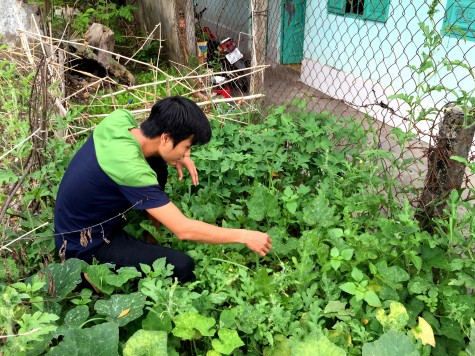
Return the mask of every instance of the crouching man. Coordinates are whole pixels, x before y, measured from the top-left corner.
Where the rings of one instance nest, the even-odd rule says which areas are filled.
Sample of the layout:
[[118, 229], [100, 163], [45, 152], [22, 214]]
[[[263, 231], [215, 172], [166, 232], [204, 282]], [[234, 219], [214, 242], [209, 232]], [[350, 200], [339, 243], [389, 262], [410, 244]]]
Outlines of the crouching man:
[[183, 282], [193, 279], [194, 261], [182, 251], [144, 242], [129, 235], [123, 228], [123, 215], [130, 209], [145, 210], [152, 219], [168, 228], [179, 239], [211, 244], [240, 243], [264, 257], [272, 247], [270, 237], [264, 232], [241, 229], [224, 228], [188, 218], [170, 201], [164, 191], [168, 173], [168, 164], [175, 167], [181, 180], [184, 167], [190, 174], [193, 184], [198, 184], [198, 173], [190, 155], [192, 146], [207, 144], [211, 138], [211, 130], [209, 122], [202, 110], [192, 100], [176, 96], [160, 100], [154, 105], [148, 118], [139, 127], [130, 111], [122, 109], [114, 111], [99, 124], [71, 161], [59, 186], [54, 214], [56, 246], [66, 258], [79, 258], [91, 264], [93, 257], [102, 263], [114, 263], [116, 267], [131, 266], [139, 267], [141, 263], [151, 265], [156, 259], [164, 257], [168, 263], [174, 265], [174, 277]]

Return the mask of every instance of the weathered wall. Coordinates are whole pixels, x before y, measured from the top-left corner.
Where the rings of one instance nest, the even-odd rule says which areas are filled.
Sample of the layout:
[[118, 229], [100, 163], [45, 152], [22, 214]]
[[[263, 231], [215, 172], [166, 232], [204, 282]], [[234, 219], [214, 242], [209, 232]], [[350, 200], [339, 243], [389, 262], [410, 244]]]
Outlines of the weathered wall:
[[[189, 55], [196, 55], [196, 43], [194, 27], [193, 3], [192, 0], [137, 0], [134, 5], [138, 7], [137, 18], [138, 23], [142, 25], [145, 32], [149, 33], [154, 29], [157, 24], [161, 24], [161, 38], [163, 41], [164, 53], [167, 59], [179, 62], [185, 62]], [[158, 38], [160, 32], [156, 31], [155, 38]]]
[[19, 42], [19, 37], [17, 31], [19, 30], [34, 31], [34, 21], [32, 20], [32, 16], [36, 16], [38, 9], [37, 4], [26, 4], [18, 0], [0, 0], [0, 33], [3, 37], [2, 42], [12, 45]]

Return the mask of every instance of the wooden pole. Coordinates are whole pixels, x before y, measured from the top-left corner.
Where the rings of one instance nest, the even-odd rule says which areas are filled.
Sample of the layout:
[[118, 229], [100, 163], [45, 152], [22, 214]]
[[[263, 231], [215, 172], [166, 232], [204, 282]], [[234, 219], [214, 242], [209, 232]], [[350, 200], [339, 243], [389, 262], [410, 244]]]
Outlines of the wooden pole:
[[[252, 67], [265, 64], [266, 60], [266, 48], [267, 26], [268, 0], [251, 0], [252, 22], [252, 56], [251, 63]], [[262, 93], [264, 88], [264, 71], [251, 74], [250, 89], [250, 93], [253, 95]]]
[[452, 103], [446, 105], [444, 112], [444, 116], [440, 124], [435, 146], [429, 148], [428, 155], [428, 170], [423, 190], [419, 200], [421, 207], [421, 211], [418, 217], [422, 227], [427, 231], [432, 232], [431, 219], [442, 216], [444, 208], [446, 207], [446, 199], [452, 190], [461, 188], [465, 175], [465, 164], [451, 159], [450, 156], [458, 156], [468, 159], [475, 132], [475, 126], [467, 122], [466, 114], [462, 108]]

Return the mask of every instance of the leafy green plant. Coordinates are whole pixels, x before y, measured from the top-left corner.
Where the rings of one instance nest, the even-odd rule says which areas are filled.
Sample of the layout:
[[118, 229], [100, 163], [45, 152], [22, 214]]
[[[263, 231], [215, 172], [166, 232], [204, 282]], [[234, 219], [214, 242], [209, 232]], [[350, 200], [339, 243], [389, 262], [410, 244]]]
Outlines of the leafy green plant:
[[83, 35], [92, 23], [97, 22], [102, 24], [110, 28], [114, 31], [114, 36], [117, 43], [121, 43], [124, 42], [123, 33], [119, 24], [121, 20], [130, 21], [133, 19], [133, 11], [137, 9], [134, 5], [127, 5], [119, 6], [111, 0], [97, 0], [94, 6], [88, 7], [74, 17], [72, 23], [72, 27]]
[[[141, 354], [139, 345], [155, 346], [160, 354], [291, 354], [319, 350], [333, 354], [354, 354], [375, 355], [395, 350], [406, 354], [455, 353], [473, 348], [473, 323], [469, 317], [475, 313], [474, 296], [466, 291], [474, 288], [472, 255], [460, 256], [460, 250], [470, 250], [473, 210], [454, 192], [447, 207], [448, 219], [438, 221], [438, 234], [421, 231], [414, 217], [416, 211], [407, 200], [398, 201], [380, 193], [385, 187], [395, 184], [382, 174], [381, 159], [393, 158], [368, 139], [374, 133], [347, 119], [324, 113], [307, 113], [304, 103], [294, 103], [298, 106], [271, 108], [266, 122], [244, 125], [212, 121], [213, 138], [208, 146], [193, 150], [193, 157], [200, 173], [200, 186], [193, 186], [189, 178], [179, 181], [172, 173], [166, 192], [188, 216], [224, 226], [266, 230], [273, 239], [273, 250], [261, 260], [241, 246], [202, 245], [178, 240], [164, 228], [154, 235], [160, 244], [186, 251], [196, 262], [196, 281], [182, 285], [171, 279], [173, 268], [162, 259], [148, 266], [117, 268], [111, 265], [90, 264], [73, 259], [44, 265], [40, 259], [53, 239], [51, 230], [41, 230], [36, 238], [43, 243], [23, 245], [25, 260], [21, 261], [13, 253], [5, 262], [9, 269], [2, 277], [0, 288], [7, 303], [0, 307], [3, 350], [26, 350], [38, 353], [64, 354], [80, 347], [89, 352]], [[61, 170], [81, 141], [70, 145], [56, 140], [51, 146], [54, 152], [64, 146], [68, 152], [57, 152], [58, 166]], [[52, 189], [50, 198], [45, 200], [44, 214], [29, 217], [36, 225], [52, 219], [50, 201], [56, 192]], [[36, 179], [47, 173], [57, 182], [61, 174], [51, 165], [33, 175]], [[130, 220], [134, 231], [149, 231], [150, 226], [137, 216]], [[430, 326], [436, 345], [424, 344], [427, 328], [420, 318]], [[12, 283], [13, 277], [23, 273], [20, 264], [24, 264], [30, 278]], [[460, 206], [468, 210], [466, 215], [459, 215]], [[124, 103], [130, 99], [124, 93], [119, 102]], [[84, 273], [96, 289], [84, 282]], [[381, 214], [382, 207], [391, 212], [388, 216]], [[40, 326], [45, 333], [31, 332]], [[96, 106], [97, 113], [107, 110]], [[13, 237], [14, 230], [5, 230]], [[22, 201], [27, 204], [31, 194]]]

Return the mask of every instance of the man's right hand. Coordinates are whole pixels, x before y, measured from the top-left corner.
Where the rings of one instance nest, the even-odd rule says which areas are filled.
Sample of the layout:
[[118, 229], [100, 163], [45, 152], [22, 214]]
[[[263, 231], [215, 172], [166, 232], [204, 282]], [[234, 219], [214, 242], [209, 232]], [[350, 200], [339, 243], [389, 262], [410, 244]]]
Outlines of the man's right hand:
[[263, 257], [269, 252], [272, 247], [272, 241], [268, 234], [263, 232], [247, 230], [243, 230], [244, 234], [244, 239], [243, 243], [250, 249], [254, 251]]

